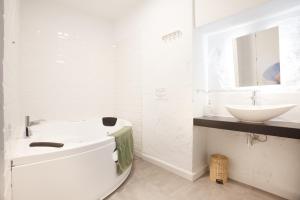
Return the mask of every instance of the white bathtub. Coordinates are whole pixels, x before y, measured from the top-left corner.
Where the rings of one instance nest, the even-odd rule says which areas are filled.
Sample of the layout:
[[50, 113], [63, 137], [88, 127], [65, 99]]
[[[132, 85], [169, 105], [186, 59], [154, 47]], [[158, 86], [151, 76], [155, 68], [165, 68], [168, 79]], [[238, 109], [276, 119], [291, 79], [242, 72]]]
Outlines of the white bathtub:
[[[18, 140], [17, 142], [12, 161], [12, 180], [13, 200], [95, 200], [102, 199], [107, 196], [120, 186], [126, 179], [130, 173], [131, 167], [119, 177], [116, 172], [116, 166], [112, 155], [115, 148], [115, 142], [113, 137], [108, 136], [108, 134], [116, 131], [125, 126], [132, 126], [129, 122], [119, 119], [115, 127], [103, 127], [101, 118], [77, 122], [45, 122], [39, 125], [33, 126], [31, 128], [32, 135], [30, 139], [26, 139]], [[55, 142], [64, 143], [64, 147], [60, 148], [40, 147], [29, 147], [30, 142]]]

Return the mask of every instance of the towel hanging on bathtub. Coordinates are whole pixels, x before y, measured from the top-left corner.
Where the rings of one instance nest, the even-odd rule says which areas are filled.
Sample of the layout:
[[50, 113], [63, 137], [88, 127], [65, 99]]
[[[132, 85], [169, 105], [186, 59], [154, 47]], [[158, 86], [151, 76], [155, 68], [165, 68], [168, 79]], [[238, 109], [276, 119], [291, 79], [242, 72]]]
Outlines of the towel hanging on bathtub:
[[124, 127], [120, 130], [111, 135], [115, 137], [116, 144], [116, 148], [118, 152], [118, 160], [116, 163], [117, 167], [117, 171], [118, 175], [120, 175], [129, 168], [133, 161], [134, 152], [133, 148], [134, 148], [133, 142], [132, 129], [132, 127], [127, 126], [129, 127]]

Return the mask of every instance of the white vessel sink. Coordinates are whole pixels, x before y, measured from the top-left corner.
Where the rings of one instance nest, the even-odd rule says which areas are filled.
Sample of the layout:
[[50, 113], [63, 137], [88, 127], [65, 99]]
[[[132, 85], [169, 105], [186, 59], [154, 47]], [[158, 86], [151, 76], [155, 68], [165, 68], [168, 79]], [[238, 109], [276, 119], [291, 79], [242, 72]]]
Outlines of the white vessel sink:
[[249, 122], [257, 123], [261, 123], [269, 120], [279, 116], [287, 112], [291, 109], [297, 105], [292, 104], [288, 104], [286, 105], [266, 105], [262, 106], [258, 105], [258, 106], [237, 105], [231, 105], [225, 106], [230, 113], [236, 118], [242, 121]]

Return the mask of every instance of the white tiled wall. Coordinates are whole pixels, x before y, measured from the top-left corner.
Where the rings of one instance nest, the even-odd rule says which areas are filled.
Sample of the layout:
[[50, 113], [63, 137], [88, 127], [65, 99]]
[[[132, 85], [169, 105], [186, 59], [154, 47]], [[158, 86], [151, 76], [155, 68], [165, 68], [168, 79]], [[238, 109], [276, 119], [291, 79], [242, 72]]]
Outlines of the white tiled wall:
[[[133, 132], [135, 148], [135, 153], [141, 153], [142, 149], [142, 75], [141, 50], [136, 36], [122, 39], [116, 42], [116, 72], [115, 77], [116, 81], [115, 96], [115, 105], [116, 113], [117, 117], [126, 119], [130, 121], [133, 125]], [[120, 29], [119, 29], [119, 31], [125, 31]]]
[[115, 72], [114, 65], [113, 31], [110, 23], [68, 6], [51, 1], [27, 0], [21, 2], [21, 45], [20, 80], [22, 116], [29, 115], [34, 119], [75, 120], [98, 116], [114, 115], [114, 76]]

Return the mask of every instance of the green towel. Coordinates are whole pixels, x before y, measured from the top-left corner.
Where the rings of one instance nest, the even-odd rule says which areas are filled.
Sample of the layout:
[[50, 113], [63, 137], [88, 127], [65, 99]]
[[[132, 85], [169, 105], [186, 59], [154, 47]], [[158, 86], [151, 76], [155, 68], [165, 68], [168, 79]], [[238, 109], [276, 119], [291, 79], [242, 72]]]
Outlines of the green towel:
[[113, 135], [115, 138], [116, 144], [116, 148], [118, 151], [118, 161], [116, 162], [117, 166], [117, 171], [118, 175], [120, 175], [125, 171], [126, 171], [133, 161], [133, 157], [134, 153], [133, 152], [133, 148], [134, 144], [133, 143], [132, 128], [130, 127], [125, 127], [120, 130], [114, 133]]

